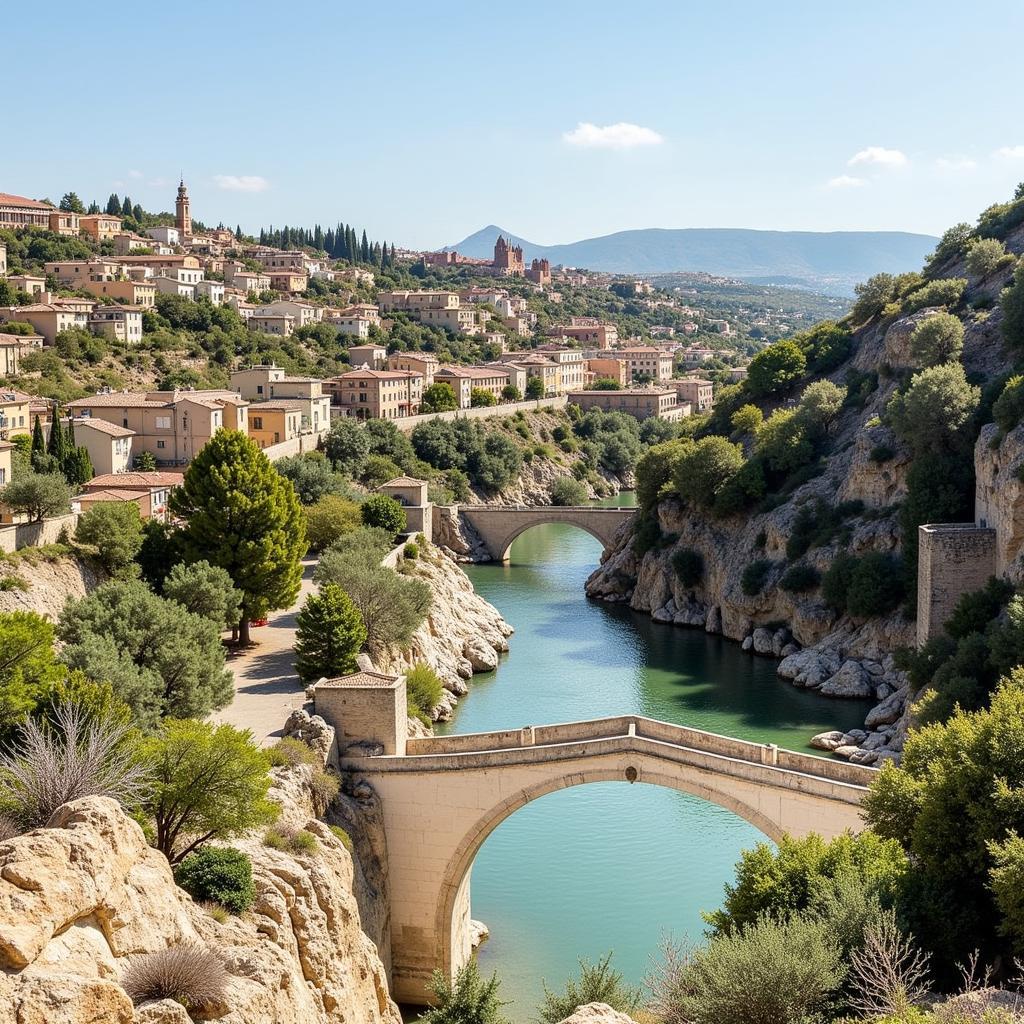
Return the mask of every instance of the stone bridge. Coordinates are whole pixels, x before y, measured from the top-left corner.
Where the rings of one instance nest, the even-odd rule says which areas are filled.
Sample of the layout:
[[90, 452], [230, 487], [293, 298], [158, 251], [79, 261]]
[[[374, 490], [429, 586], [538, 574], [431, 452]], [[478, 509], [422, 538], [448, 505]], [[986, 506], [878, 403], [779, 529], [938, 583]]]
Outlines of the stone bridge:
[[579, 527], [599, 540], [607, 551], [610, 546], [618, 528], [634, 515], [635, 509], [587, 506], [471, 506], [461, 505], [458, 512], [475, 531], [495, 561], [508, 561], [510, 544], [524, 531], [534, 526], [550, 523], [566, 523]]
[[[648, 783], [692, 794], [732, 810], [776, 841], [785, 833], [801, 836], [813, 831], [828, 837], [863, 827], [858, 807], [876, 770], [633, 716], [626, 716], [560, 725], [531, 727], [502, 732], [423, 738], [396, 737], [388, 755], [341, 756], [341, 768], [369, 781], [380, 798], [388, 851], [393, 995], [399, 1002], [424, 1003], [426, 982], [435, 968], [452, 977], [470, 955], [470, 870], [479, 848], [501, 822], [530, 801], [564, 788], [592, 782]], [[404, 699], [404, 678], [398, 677], [395, 695]]]

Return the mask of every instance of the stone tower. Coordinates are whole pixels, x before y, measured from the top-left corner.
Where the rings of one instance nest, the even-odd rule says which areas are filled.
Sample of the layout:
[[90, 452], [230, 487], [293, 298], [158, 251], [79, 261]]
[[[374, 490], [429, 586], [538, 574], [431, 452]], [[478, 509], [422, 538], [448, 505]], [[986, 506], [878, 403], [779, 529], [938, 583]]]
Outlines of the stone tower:
[[192, 226], [190, 210], [190, 201], [187, 189], [182, 177], [179, 184], [175, 206], [176, 214], [176, 226], [182, 236], [192, 236]]
[[511, 246], [511, 240], [507, 241], [503, 236], [499, 236], [494, 246], [494, 259], [492, 265], [495, 269], [508, 276], [524, 276], [524, 263], [522, 246]]

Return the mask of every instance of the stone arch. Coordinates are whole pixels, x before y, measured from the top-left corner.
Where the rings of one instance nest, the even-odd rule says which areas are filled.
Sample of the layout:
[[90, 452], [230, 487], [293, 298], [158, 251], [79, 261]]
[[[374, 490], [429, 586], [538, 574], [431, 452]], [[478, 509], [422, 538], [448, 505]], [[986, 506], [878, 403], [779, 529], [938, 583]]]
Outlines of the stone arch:
[[478, 818], [462, 838], [449, 861], [438, 894], [435, 933], [441, 944], [439, 969], [451, 978], [462, 965], [453, 958], [456, 907], [474, 861], [481, 847], [498, 826], [527, 804], [548, 794], [572, 787], [598, 782], [640, 783], [670, 789], [707, 800], [738, 815], [775, 842], [779, 841], [786, 831], [754, 807], [711, 782], [704, 773], [674, 773], [650, 755], [634, 753], [631, 757], [641, 769], [634, 781], [626, 779], [620, 766], [601, 764], [564, 774], [556, 773], [549, 778], [526, 787], [498, 803]]
[[540, 516], [534, 521], [516, 527], [501, 543], [502, 549], [499, 560], [503, 562], [509, 561], [511, 546], [518, 537], [536, 527], [547, 525], [566, 525], [582, 531], [598, 541], [604, 550], [608, 548], [610, 541], [591, 526], [562, 517], [552, 516]]

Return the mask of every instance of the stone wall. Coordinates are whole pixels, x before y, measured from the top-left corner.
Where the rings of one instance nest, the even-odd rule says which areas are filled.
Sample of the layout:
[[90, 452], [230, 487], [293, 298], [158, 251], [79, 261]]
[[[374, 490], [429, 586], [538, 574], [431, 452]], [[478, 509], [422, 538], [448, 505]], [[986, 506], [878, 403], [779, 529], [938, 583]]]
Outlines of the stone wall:
[[73, 534], [80, 514], [73, 512], [66, 515], [47, 519], [40, 523], [21, 523], [0, 527], [0, 551], [11, 553], [26, 547], [39, 546], [56, 543], [65, 527]]
[[435, 419], [450, 421], [458, 419], [485, 419], [497, 416], [508, 416], [520, 411], [538, 411], [564, 408], [567, 404], [567, 395], [512, 403], [433, 413], [427, 413], [390, 420], [403, 431], [410, 430], [420, 423]]
[[996, 530], [971, 524], [930, 524], [919, 527], [917, 640], [920, 647], [943, 627], [961, 596], [981, 588], [996, 571]]

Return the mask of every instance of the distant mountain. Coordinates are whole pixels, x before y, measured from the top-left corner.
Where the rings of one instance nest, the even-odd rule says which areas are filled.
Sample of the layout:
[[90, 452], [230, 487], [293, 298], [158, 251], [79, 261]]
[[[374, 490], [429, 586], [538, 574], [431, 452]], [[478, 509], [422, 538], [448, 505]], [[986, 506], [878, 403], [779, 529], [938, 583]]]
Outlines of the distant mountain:
[[497, 235], [503, 234], [522, 246], [525, 260], [545, 257], [554, 265], [559, 264], [615, 273], [649, 274], [688, 271], [700, 271], [723, 276], [802, 285], [836, 294], [851, 295], [854, 284], [878, 272], [901, 272], [918, 269], [939, 239], [929, 235], [900, 232], [847, 231], [833, 232], [766, 231], [743, 229], [647, 229], [631, 230], [560, 245], [540, 246], [491, 224], [448, 248], [472, 257], [490, 258]]

